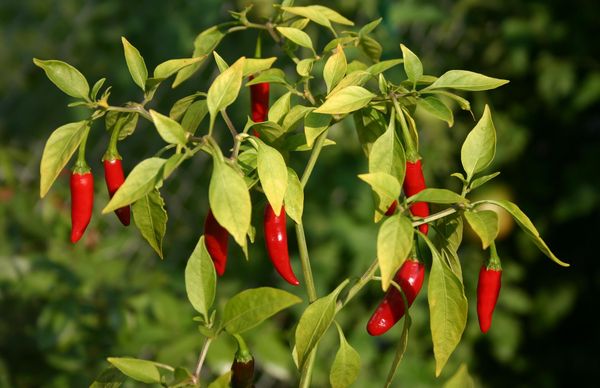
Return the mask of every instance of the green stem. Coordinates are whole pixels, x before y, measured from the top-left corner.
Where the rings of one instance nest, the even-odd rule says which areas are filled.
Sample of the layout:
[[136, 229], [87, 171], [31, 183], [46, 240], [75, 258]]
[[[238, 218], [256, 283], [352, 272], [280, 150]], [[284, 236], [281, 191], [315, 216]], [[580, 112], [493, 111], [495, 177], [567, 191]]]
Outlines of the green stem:
[[310, 385], [316, 357], [317, 349], [317, 345], [315, 345], [314, 349], [311, 351], [303, 369], [300, 381], [299, 388], [310, 388]]
[[487, 267], [487, 269], [493, 269], [491, 270], [501, 271], [502, 269], [500, 259], [498, 255], [495, 243], [495, 241], [491, 241], [489, 249], [490, 249], [490, 258]]
[[346, 305], [351, 301], [362, 288], [372, 280], [375, 273], [378, 267], [378, 261], [376, 258], [369, 267], [361, 277], [350, 289], [347, 295], [343, 301], [338, 303], [336, 307], [336, 314]]
[[408, 161], [413, 163], [420, 159], [417, 148], [413, 141], [413, 139], [408, 128], [408, 125], [404, 116], [404, 114], [394, 94], [390, 94], [392, 99], [395, 110], [396, 116], [400, 122], [402, 130], [402, 134], [406, 148], [406, 156]]
[[235, 139], [238, 134], [238, 133], [233, 124], [225, 109], [224, 108], [221, 112], [223, 118], [231, 134], [235, 141]]
[[316, 288], [315, 288], [307, 246], [305, 232], [302, 224], [295, 224], [296, 236], [297, 236], [299, 252], [303, 274], [306, 285], [307, 292], [310, 303], [314, 302], [317, 298]]
[[200, 376], [203, 364], [205, 360], [209, 348], [212, 341], [212, 339], [210, 338], [206, 338], [200, 353], [193, 378], [194, 385], [195, 383], [196, 385], [199, 381]]
[[312, 152], [303, 174], [301, 178], [301, 184], [303, 188], [305, 187], [311, 174], [313, 170], [320, 153], [322, 149], [328, 133], [328, 129], [323, 132], [323, 133], [319, 135], [315, 141]]
[[91, 170], [89, 166], [86, 161], [86, 146], [89, 134], [90, 128], [88, 124], [85, 130], [86, 132], [83, 137], [78, 150], [78, 154], [73, 170], [74, 173], [83, 174], [88, 172]]
[[126, 107], [109, 106], [105, 109], [108, 111], [112, 111], [130, 113], [137, 113], [149, 121], [153, 122], [152, 118], [149, 112], [144, 108], [142, 106]]
[[429, 216], [417, 221], [412, 222], [412, 226], [415, 227], [424, 224], [429, 223], [438, 219], [440, 219], [455, 213], [459, 210], [457, 208], [451, 207]]
[[119, 139], [120, 127], [116, 126], [112, 131], [107, 150], [103, 156], [103, 160], [109, 160], [109, 161], [117, 159], [120, 160], [121, 158], [117, 148], [117, 144]]

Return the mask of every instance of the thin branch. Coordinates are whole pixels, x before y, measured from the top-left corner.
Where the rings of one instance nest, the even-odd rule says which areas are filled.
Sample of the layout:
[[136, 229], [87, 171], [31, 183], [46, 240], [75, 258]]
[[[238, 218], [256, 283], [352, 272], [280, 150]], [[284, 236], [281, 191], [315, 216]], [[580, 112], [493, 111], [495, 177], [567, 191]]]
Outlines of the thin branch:
[[196, 366], [194, 375], [192, 379], [194, 384], [198, 384], [203, 364], [205, 360], [209, 348], [212, 341], [211, 337], [206, 339], [201, 350], [198, 361]]

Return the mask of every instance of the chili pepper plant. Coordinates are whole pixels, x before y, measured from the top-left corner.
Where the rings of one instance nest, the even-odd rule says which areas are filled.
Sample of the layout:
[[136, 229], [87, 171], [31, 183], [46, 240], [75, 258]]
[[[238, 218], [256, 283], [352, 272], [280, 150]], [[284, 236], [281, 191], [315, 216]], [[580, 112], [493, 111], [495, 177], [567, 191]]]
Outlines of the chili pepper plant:
[[[91, 88], [85, 75], [64, 61], [33, 59], [53, 83], [75, 100], [68, 106], [88, 108], [89, 118], [60, 126], [49, 136], [42, 155], [40, 193], [43, 198], [78, 149], [72, 181], [73, 244], [82, 238], [92, 215], [93, 183], [92, 172], [100, 168], [101, 160], [86, 160], [86, 145], [89, 134], [108, 145], [103, 164], [110, 197], [101, 214], [115, 213], [126, 227], [130, 218], [153, 249], [163, 258], [163, 238], [167, 230], [167, 213], [161, 191], [184, 161], [208, 154], [211, 179], [197, 195], [209, 196], [206, 214], [198, 214], [198, 241], [181, 276], [198, 323], [198, 363], [180, 366], [126, 357], [107, 357], [112, 367], [96, 381], [105, 381], [117, 371], [135, 380], [171, 387], [203, 386], [215, 377], [202, 366], [214, 340], [220, 336], [234, 336], [243, 351], [233, 361], [232, 371], [218, 377], [213, 386], [227, 386], [232, 378], [236, 386], [253, 386], [254, 360], [241, 335], [294, 305], [303, 311], [299, 320], [290, 326], [289, 357], [295, 361], [299, 386], [309, 387], [316, 359], [331, 365], [330, 380], [333, 387], [351, 386], [360, 372], [360, 355], [345, 338], [344, 328], [335, 321], [349, 303], [361, 303], [361, 293], [366, 287], [381, 290], [381, 305], [367, 306], [374, 313], [370, 320], [365, 319], [365, 335], [378, 336], [395, 329], [403, 333], [386, 381], [389, 387], [406, 348], [411, 325], [410, 308], [426, 279], [429, 320], [411, 324], [430, 325], [436, 376], [440, 374], [461, 339], [467, 323], [467, 303], [458, 253], [465, 221], [481, 239], [483, 260], [477, 302], [481, 331], [489, 331], [500, 288], [500, 258], [495, 243], [498, 232], [498, 213], [480, 207], [491, 204], [506, 210], [540, 250], [558, 265], [569, 266], [552, 253], [531, 221], [515, 203], [498, 200], [470, 200], [470, 193], [499, 175], [491, 169], [497, 144], [491, 106], [475, 113], [463, 92], [490, 91], [509, 82], [467, 70], [448, 70], [440, 75], [429, 75], [416, 53], [398, 41], [397, 58], [381, 60], [382, 46], [371, 36], [382, 18], [360, 27], [334, 10], [320, 5], [295, 6], [291, 0], [275, 5], [268, 20], [250, 16], [252, 6], [231, 14], [232, 19], [198, 33], [190, 57], [162, 61], [150, 73], [141, 53], [123, 36], [124, 62], [144, 98], [121, 105], [113, 104], [107, 80], [101, 77]], [[303, 206], [319, 188], [309, 185], [312, 171], [319, 168], [319, 156], [337, 144], [327, 135], [341, 121], [348, 122], [363, 150], [355, 158], [365, 158], [365, 171], [355, 171], [358, 178], [371, 188], [373, 195], [373, 228], [378, 228], [375, 257], [366, 259], [362, 273], [353, 274], [325, 293], [318, 296], [311, 267], [311, 245], [304, 232]], [[419, 153], [419, 135], [424, 128], [414, 114], [417, 109], [453, 127], [455, 106], [472, 114], [475, 125], [459, 147], [463, 171], [447, 172], [463, 186], [459, 191], [429, 186], [421, 166], [434, 156]], [[269, 284], [266, 275], [263, 287], [239, 290], [234, 296], [219, 293], [219, 278], [227, 275], [227, 257], [233, 253], [252, 261], [272, 260], [273, 268], [286, 282]], [[154, 131], [166, 144], [125, 174], [117, 148], [120, 142], [135, 142], [140, 131]], [[194, 73], [214, 70], [215, 74], [209, 87], [177, 100], [167, 112], [152, 110], [158, 88], [164, 88], [163, 95], [185, 82], [195, 83]], [[256, 46], [238, 58], [222, 58], [218, 53], [220, 43], [240, 33], [256, 36]], [[319, 353], [319, 345], [332, 325], [338, 329], [340, 347], [334, 358]], [[243, 98], [248, 109], [246, 122], [234, 122], [227, 113], [233, 102]], [[405, 78], [393, 83], [385, 74], [393, 67], [404, 67]], [[321, 48], [304, 29], [329, 37]], [[253, 246], [265, 243], [269, 257], [253, 255]], [[290, 252], [298, 252], [300, 273], [294, 274]], [[287, 229], [294, 232], [297, 246], [288, 246]], [[264, 57], [267, 48], [277, 56]], [[343, 256], [327, 259], [343, 261]]]

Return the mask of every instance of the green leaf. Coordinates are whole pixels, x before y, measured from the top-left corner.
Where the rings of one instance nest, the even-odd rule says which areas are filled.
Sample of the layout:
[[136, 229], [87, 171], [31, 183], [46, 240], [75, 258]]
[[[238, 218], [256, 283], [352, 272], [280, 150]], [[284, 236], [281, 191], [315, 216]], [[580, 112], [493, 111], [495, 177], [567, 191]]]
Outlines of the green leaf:
[[366, 71], [372, 75], [375, 76], [383, 72], [404, 62], [404, 60], [402, 59], [393, 59], [389, 60], [385, 60], [368, 67]]
[[381, 275], [382, 290], [386, 291], [390, 285], [391, 281], [398, 270], [404, 262], [412, 250], [414, 229], [409, 218], [400, 214], [392, 215], [382, 223], [377, 238], [377, 254]]
[[450, 109], [442, 100], [435, 96], [428, 96], [428, 97], [417, 99], [417, 106], [424, 111], [429, 114], [447, 123], [449, 127], [452, 127], [454, 122], [453, 113]]
[[358, 175], [359, 178], [369, 184], [375, 194], [375, 210], [374, 222], [379, 222], [383, 217], [385, 213], [392, 203], [399, 197], [401, 189], [401, 185], [395, 177], [389, 174], [381, 172], [373, 172], [375, 173], [363, 174]]
[[443, 204], [448, 204], [465, 203], [469, 202], [465, 198], [458, 194], [452, 191], [445, 189], [431, 188], [427, 188], [408, 198], [407, 201], [408, 203], [421, 202], [425, 202]]
[[345, 388], [351, 386], [356, 380], [360, 371], [360, 366], [361, 362], [359, 353], [348, 343], [341, 328], [336, 321], [336, 326], [338, 331], [340, 344], [330, 371], [329, 380], [332, 388]]
[[347, 63], [343, 48], [339, 44], [335, 53], [329, 57], [324, 67], [323, 73], [323, 77], [325, 81], [328, 93], [339, 83], [344, 76], [346, 72], [347, 68]]
[[216, 285], [216, 274], [214, 265], [205, 245], [204, 236], [201, 236], [193, 252], [188, 260], [185, 270], [185, 283], [187, 296], [194, 309], [202, 315], [207, 322], [209, 318], [209, 310], [214, 302]]
[[287, 85], [287, 81], [285, 79], [285, 74], [282, 69], [273, 68], [264, 71], [245, 84], [245, 86], [249, 86], [261, 83], [271, 83], [282, 84]]
[[261, 137], [261, 139], [271, 144], [275, 143], [281, 139], [286, 132], [286, 130], [276, 123], [268, 121], [256, 123], [250, 127], [258, 132]]
[[353, 114], [354, 121], [359, 141], [361, 144], [363, 151], [367, 157], [369, 156], [374, 142], [385, 132], [387, 124], [379, 111], [369, 106], [368, 108], [362, 109]]
[[281, 9], [289, 13], [307, 18], [312, 21], [328, 28], [332, 28], [331, 24], [328, 18], [321, 12], [319, 10], [309, 6], [307, 7], [286, 7], [282, 6]]
[[[165, 180], [186, 160], [192, 156], [185, 153], [176, 153], [171, 155], [165, 164], [163, 170], [163, 180]], [[162, 186], [162, 183], [158, 186]]]
[[428, 283], [428, 297], [430, 313], [430, 323], [434, 352], [434, 357], [436, 361], [436, 376], [439, 376], [449, 358], [459, 343], [466, 324], [468, 310], [466, 297], [464, 293], [464, 287], [461, 281], [447, 264], [442, 260], [438, 251], [428, 238], [422, 234], [432, 253], [432, 265]]
[[542, 253], [558, 264], [565, 267], [569, 267], [569, 264], [558, 259], [551, 251], [545, 242], [544, 242], [535, 226], [527, 216], [516, 204], [506, 200], [486, 200], [481, 203], [491, 203], [502, 207], [512, 215], [516, 222], [526, 233], [533, 241], [535, 245], [539, 248]]
[[349, 26], [353, 26], [354, 24], [352, 21], [339, 14], [339, 13], [327, 7], [319, 5], [312, 5], [308, 7], [317, 11], [323, 15], [327, 18], [332, 22], [340, 24]]
[[121, 358], [109, 357], [107, 360], [124, 374], [133, 379], [148, 384], [157, 384], [161, 382], [161, 375], [156, 363], [147, 360], [131, 358]]
[[71, 65], [62, 61], [54, 60], [41, 60], [34, 57], [33, 61], [35, 65], [43, 69], [49, 79], [53, 83], [62, 91], [69, 96], [86, 100], [89, 100], [89, 85], [86, 79], [81, 72]]
[[285, 115], [289, 112], [290, 108], [291, 92], [287, 92], [275, 101], [269, 109], [268, 114], [268, 121], [279, 123], [281, 122]]
[[419, 59], [412, 51], [402, 44], [400, 46], [403, 54], [404, 64], [404, 68], [408, 78], [413, 84], [413, 90], [416, 86], [416, 84], [423, 74], [423, 67], [421, 62]]
[[248, 330], [256, 326], [277, 313], [293, 305], [300, 303], [302, 300], [296, 296], [288, 292], [279, 289], [267, 287], [259, 287], [261, 288], [247, 289], [230, 298], [224, 308], [223, 325], [229, 334], [238, 334]]
[[482, 210], [478, 211], [468, 211], [464, 212], [464, 216], [471, 227], [481, 239], [482, 245], [482, 249], [487, 249], [492, 241], [493, 242], [497, 236], [498, 232], [498, 216], [496, 212], [491, 210]]
[[312, 111], [314, 110], [314, 108], [301, 105], [294, 105], [285, 117], [282, 124], [284, 132], [286, 132], [293, 128], [294, 125], [296, 124]]
[[276, 215], [280, 214], [281, 209], [287, 187], [288, 175], [286, 164], [281, 154], [274, 148], [267, 145], [258, 139], [254, 139], [258, 144], [257, 168], [262, 187], [268, 200]]
[[166, 232], [167, 214], [164, 208], [164, 201], [158, 190], [154, 189], [146, 195], [133, 203], [132, 210], [135, 223], [140, 232], [150, 245], [157, 253], [161, 259], [164, 259], [162, 248], [163, 239]]
[[90, 93], [90, 99], [92, 100], [96, 100], [98, 92], [104, 84], [106, 80], [106, 78], [101, 78], [94, 84]]
[[480, 178], [473, 179], [469, 187], [469, 190], [472, 190], [476, 188], [481, 186], [494, 178], [500, 174], [500, 172], [496, 172], [491, 174], [479, 177]]
[[379, 18], [377, 19], [372, 21], [363, 26], [359, 31], [359, 35], [362, 36], [366, 35], [370, 33], [382, 22], [383, 18]]
[[197, 71], [208, 56], [218, 45], [225, 35], [216, 25], [208, 29], [203, 31], [195, 38], [194, 45], [193, 57], [200, 57], [202, 59], [195, 63], [180, 70], [178, 73], [172, 86], [174, 88], [189, 78]]
[[467, 180], [470, 181], [474, 175], [488, 167], [494, 158], [496, 150], [496, 134], [489, 107], [486, 105], [483, 114], [481, 118], [473, 129], [468, 135], [463, 144], [461, 150], [461, 161], [467, 176]]
[[167, 143], [181, 145], [185, 145], [187, 141], [187, 135], [185, 131], [181, 125], [176, 121], [153, 110], [150, 110], [150, 114], [157, 130], [162, 139]]
[[302, 218], [304, 202], [304, 194], [302, 185], [295, 171], [289, 167], [287, 168], [288, 176], [287, 190], [285, 194], [284, 201], [287, 215], [298, 224], [302, 224]]
[[198, 97], [198, 93], [194, 93], [194, 94], [184, 97], [176, 101], [171, 108], [169, 113], [169, 117], [174, 120], [179, 121]]
[[328, 99], [318, 108], [314, 111], [315, 113], [336, 114], [343, 114], [352, 112], [362, 108], [368, 104], [375, 96], [375, 95], [364, 88], [359, 86], [349, 86], [333, 94], [329, 99]]
[[475, 388], [475, 384], [472, 378], [469, 374], [468, 370], [467, 365], [463, 363], [452, 377], [444, 384], [443, 388]]
[[165, 79], [169, 77], [183, 69], [191, 65], [196, 64], [205, 60], [206, 55], [192, 58], [188, 58], [174, 59], [168, 60], [158, 65], [154, 70], [154, 78]]
[[201, 100], [193, 103], [188, 109], [182, 119], [181, 124], [184, 130], [188, 132], [193, 135], [196, 131], [202, 121], [208, 113], [208, 106], [206, 100]]
[[298, 364], [301, 369], [309, 355], [330, 326], [335, 316], [337, 297], [348, 283], [349, 279], [346, 279], [333, 291], [328, 295], [316, 300], [305, 309], [299, 321], [295, 331], [295, 342]]
[[404, 181], [406, 160], [404, 150], [395, 130], [395, 120], [391, 119], [386, 131], [373, 143], [369, 156], [369, 173], [381, 172], [389, 174], [395, 177], [400, 185]]
[[365, 53], [373, 62], [379, 62], [383, 51], [383, 49], [380, 43], [374, 39], [368, 36], [362, 36], [359, 41], [359, 46]]
[[284, 37], [297, 44], [300, 46], [308, 48], [314, 52], [313, 45], [311, 39], [308, 34], [303, 31], [299, 29], [288, 27], [277, 27], [277, 31], [281, 33]]
[[307, 77], [309, 76], [313, 66], [314, 62], [314, 58], [309, 58], [301, 60], [297, 63], [296, 68], [297, 73], [302, 77]]
[[113, 367], [109, 367], [101, 372], [94, 380], [89, 388], [119, 388], [123, 384], [125, 380], [125, 376], [117, 369]]
[[306, 140], [306, 143], [309, 148], [312, 148], [317, 137], [327, 130], [329, 127], [332, 117], [329, 115], [322, 114], [313, 112], [309, 112], [306, 116], [304, 120], [304, 128]]
[[331, 91], [327, 96], [328, 99], [334, 94], [341, 90], [342, 90], [349, 86], [361, 86], [369, 80], [372, 76], [369, 72], [362, 70], [357, 70], [350, 73], [343, 78]]
[[211, 116], [211, 120], [214, 120], [218, 112], [224, 109], [235, 101], [239, 93], [241, 86], [245, 57], [241, 57], [230, 67], [218, 76], [213, 82], [208, 91], [207, 100], [208, 110]]
[[244, 77], [264, 71], [271, 68], [273, 64], [277, 59], [277, 57], [272, 57], [268, 58], [246, 58], [244, 65], [243, 75]]
[[163, 171], [166, 160], [158, 157], [153, 157], [144, 160], [137, 165], [130, 173], [121, 187], [117, 191], [109, 202], [102, 211], [102, 214], [106, 214], [120, 208], [128, 205], [138, 200], [143, 197], [155, 188], [163, 180]]
[[398, 368], [402, 360], [408, 344], [408, 336], [409, 332], [412, 322], [408, 309], [405, 312], [403, 329], [394, 358], [387, 377], [386, 380], [385, 388], [389, 388], [391, 385]]
[[447, 97], [457, 102], [461, 109], [464, 110], [468, 111], [472, 113], [470, 105], [470, 102], [464, 98], [453, 93], [443, 90], [435, 90], [429, 91], [424, 89], [419, 92], [424, 93], [422, 94], [429, 93], [433, 94]]
[[220, 155], [214, 155], [213, 171], [209, 186], [209, 200], [211, 208], [217, 222], [227, 230], [234, 238], [238, 245], [243, 246], [246, 244], [246, 234], [250, 227], [251, 217], [251, 204], [249, 192], [243, 177], [228, 164], [224, 161]]
[[89, 124], [87, 120], [66, 124], [58, 128], [51, 134], [46, 143], [43, 151], [40, 166], [40, 197], [43, 198], [47, 193], [58, 176], [79, 146], [81, 142], [89, 130]]
[[469, 91], [480, 91], [494, 89], [503, 85], [509, 82], [508, 80], [494, 78], [473, 72], [461, 70], [449, 70], [441, 76], [432, 84], [426, 88], [428, 90], [446, 88]]
[[134, 82], [144, 91], [146, 90], [146, 81], [148, 77], [148, 72], [143, 58], [138, 50], [124, 37], [122, 37], [122, 43], [124, 48], [124, 52], [127, 66]]
[[341, 45], [344, 47], [354, 46], [355, 43], [359, 41], [357, 36], [342, 36], [344, 37], [335, 38], [328, 42], [325, 46], [322, 51], [323, 53], [327, 53], [335, 48], [339, 45]]
[[108, 111], [105, 117], [105, 124], [107, 131], [119, 130], [119, 140], [122, 140], [127, 137], [131, 135], [135, 130], [138, 122], [139, 116], [137, 113], [129, 112], [124, 112]]
[[230, 67], [229, 66], [225, 60], [215, 51], [213, 51], [213, 56], [214, 58], [220, 73], [221, 73], [228, 69]]

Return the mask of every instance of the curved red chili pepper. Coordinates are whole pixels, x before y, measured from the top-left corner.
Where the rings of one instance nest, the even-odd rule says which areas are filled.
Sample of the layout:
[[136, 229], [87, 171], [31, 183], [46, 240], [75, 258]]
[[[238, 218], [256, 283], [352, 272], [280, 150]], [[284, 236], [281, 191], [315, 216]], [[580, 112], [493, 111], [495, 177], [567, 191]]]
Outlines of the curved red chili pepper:
[[286, 214], [283, 205], [279, 216], [277, 216], [269, 203], [266, 204], [264, 216], [264, 231], [267, 250], [270, 258], [277, 272], [289, 283], [293, 285], [300, 285], [296, 277], [291, 266], [288, 249], [286, 226]]
[[386, 216], [390, 216], [394, 214], [398, 204], [397, 200], [394, 200], [385, 213]]
[[[370, 335], [374, 336], [378, 336], [385, 333], [399, 321], [405, 313], [405, 308], [404, 301], [401, 294], [394, 286], [390, 286], [382, 301], [374, 312], [367, 325], [367, 330]], [[425, 269], [424, 264], [413, 259], [408, 259], [403, 264], [394, 277], [394, 281], [400, 286], [404, 293], [408, 303], [408, 307], [410, 307], [421, 289], [423, 282]]]
[[480, 268], [477, 290], [477, 309], [478, 319], [481, 331], [485, 334], [491, 327], [493, 313], [497, 302], [501, 286], [501, 280], [502, 270], [494, 269], [488, 269], [485, 265]]
[[209, 209], [204, 225], [204, 232], [206, 248], [212, 259], [217, 273], [220, 277], [224, 274], [227, 262], [228, 242], [228, 237], [229, 235], [226, 229], [221, 226], [214, 217], [213, 212]]
[[76, 243], [83, 235], [91, 219], [93, 207], [94, 188], [93, 187], [93, 174], [89, 171], [82, 174], [77, 172], [72, 172], [70, 180], [71, 202], [71, 222], [72, 226], [71, 231], [71, 242]]
[[[111, 199], [117, 190], [118, 190], [125, 180], [122, 164], [120, 159], [116, 158], [111, 160], [105, 159], [103, 160], [105, 179], [109, 195]], [[128, 226], [130, 223], [130, 206], [128, 205], [115, 210], [115, 213], [123, 225]]]
[[[403, 184], [403, 188], [406, 196], [409, 197], [418, 193], [427, 187], [426, 186], [422, 169], [421, 160], [414, 162], [406, 161], [406, 175]], [[410, 211], [414, 216], [423, 217], [427, 217], [430, 213], [428, 204], [425, 202], [415, 202], [410, 207]], [[423, 233], [428, 234], [428, 224], [421, 224], [418, 229]]]

